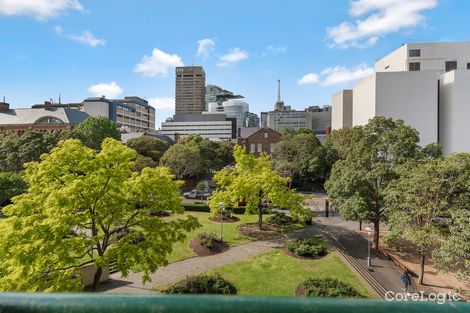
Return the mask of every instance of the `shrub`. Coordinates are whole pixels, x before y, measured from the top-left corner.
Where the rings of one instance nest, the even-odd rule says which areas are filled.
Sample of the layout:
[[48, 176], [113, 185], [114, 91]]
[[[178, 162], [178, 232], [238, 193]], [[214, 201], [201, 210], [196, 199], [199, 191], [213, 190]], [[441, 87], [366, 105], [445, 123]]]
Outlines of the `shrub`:
[[305, 290], [305, 296], [312, 297], [337, 297], [354, 298], [363, 297], [356, 289], [349, 285], [336, 279], [327, 278], [323, 279], [318, 279], [310, 278], [305, 281], [302, 284]]
[[189, 276], [183, 281], [176, 284], [164, 291], [167, 294], [223, 294], [228, 295], [237, 293], [235, 286], [231, 283], [223, 278], [219, 275], [211, 275], [201, 274], [203, 275]]
[[269, 218], [268, 218], [267, 222], [278, 226], [293, 224], [293, 220], [289, 215], [288, 217], [285, 213], [279, 212], [275, 212], [274, 215]]
[[327, 254], [327, 250], [324, 244], [323, 237], [317, 235], [317, 237], [306, 239], [297, 239], [287, 242], [286, 247], [289, 251], [298, 256], [309, 257], [320, 256], [324, 256]]
[[196, 238], [196, 239], [202, 247], [204, 247], [212, 251], [213, 250], [215, 246], [215, 242], [217, 239], [215, 235], [214, 234], [206, 233], [199, 233]]

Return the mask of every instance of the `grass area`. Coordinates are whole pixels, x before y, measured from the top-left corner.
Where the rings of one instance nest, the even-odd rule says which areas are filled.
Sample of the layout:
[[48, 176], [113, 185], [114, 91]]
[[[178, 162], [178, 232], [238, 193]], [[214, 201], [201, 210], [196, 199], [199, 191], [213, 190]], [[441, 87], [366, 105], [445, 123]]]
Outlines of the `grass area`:
[[[168, 260], [170, 263], [196, 256], [196, 255], [189, 247], [189, 242], [196, 237], [197, 234], [203, 232], [210, 233], [220, 234], [220, 223], [213, 222], [209, 220], [209, 213], [203, 212], [186, 212], [185, 215], [190, 215], [197, 217], [202, 227], [199, 228], [192, 232], [188, 233], [186, 241], [174, 244], [173, 248], [173, 252], [169, 255]], [[242, 235], [235, 229], [241, 224], [257, 222], [258, 216], [256, 215], [232, 214], [240, 219], [240, 221], [233, 223], [223, 223], [223, 240], [232, 246], [256, 240], [256, 239]]]
[[364, 286], [356, 275], [348, 267], [342, 260], [336, 251], [331, 250], [329, 254], [323, 258], [310, 260], [295, 258], [287, 255], [278, 248], [264, 254], [236, 263], [223, 266], [210, 271], [209, 273], [217, 273], [234, 284], [238, 291], [238, 295], [247, 296], [294, 296], [296, 287], [303, 281], [309, 277], [318, 278], [335, 278], [349, 284], [355, 288], [363, 295], [370, 298], [374, 297], [373, 293]]

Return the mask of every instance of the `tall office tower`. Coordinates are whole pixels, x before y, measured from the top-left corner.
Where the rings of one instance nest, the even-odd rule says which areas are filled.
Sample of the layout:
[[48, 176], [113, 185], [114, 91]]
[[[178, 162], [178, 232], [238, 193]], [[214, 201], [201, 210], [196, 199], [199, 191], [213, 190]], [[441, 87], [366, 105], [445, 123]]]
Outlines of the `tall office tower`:
[[203, 112], [205, 109], [205, 73], [202, 67], [198, 66], [187, 66], [183, 67], [176, 67], [175, 74], [176, 74], [175, 109], [175, 114], [197, 114]]

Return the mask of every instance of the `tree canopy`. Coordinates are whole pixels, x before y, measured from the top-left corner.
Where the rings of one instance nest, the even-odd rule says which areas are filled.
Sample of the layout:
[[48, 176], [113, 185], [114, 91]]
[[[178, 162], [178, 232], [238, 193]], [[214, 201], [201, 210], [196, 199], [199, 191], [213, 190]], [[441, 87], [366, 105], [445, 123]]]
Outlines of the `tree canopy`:
[[22, 170], [25, 163], [38, 160], [42, 154], [50, 151], [58, 142], [68, 135], [68, 131], [45, 132], [33, 131], [28, 131], [20, 135], [10, 132], [0, 132], [0, 171], [7, 172], [17, 172]]
[[386, 191], [386, 202], [390, 231], [387, 237], [388, 241], [393, 244], [402, 241], [408, 242], [414, 245], [421, 257], [419, 281], [422, 285], [424, 274], [425, 258], [432, 254], [434, 263], [441, 269], [456, 269], [468, 276], [470, 260], [470, 167], [470, 154], [458, 154], [452, 156], [414, 162], [403, 168], [400, 178], [390, 184]]
[[136, 266], [144, 272], [143, 280], [149, 280], [149, 273], [155, 271], [159, 266], [167, 264], [166, 256], [171, 252], [173, 243], [183, 240], [187, 233], [198, 226], [197, 220], [191, 217], [166, 220], [157, 216], [159, 211], [168, 210], [176, 214], [183, 212], [179, 184], [166, 168], [160, 167], [154, 169], [146, 168], [140, 173], [132, 171], [137, 153], [114, 139], [108, 138], [102, 142], [100, 152], [86, 147], [78, 140], [73, 139], [60, 142], [50, 153], [41, 156], [41, 162], [27, 163], [24, 177], [29, 187], [27, 192], [11, 199], [13, 203], [3, 210], [8, 218], [0, 222], [0, 291], [70, 291], [83, 289], [80, 283], [80, 266], [94, 264], [97, 269], [94, 279], [94, 288], [98, 284], [103, 268], [115, 259], [118, 271], [125, 275]]
[[10, 203], [10, 199], [15, 196], [21, 194], [26, 191], [27, 187], [26, 183], [24, 181], [19, 173], [5, 172], [0, 174], [0, 209], [6, 205]]
[[99, 150], [104, 139], [107, 138], [112, 138], [118, 140], [122, 139], [116, 124], [107, 117], [97, 116], [99, 117], [89, 117], [79, 124], [77, 126], [73, 131], [73, 137], [81, 140], [84, 145], [90, 148], [95, 150]]
[[221, 208], [219, 204], [223, 202], [225, 206], [236, 207], [242, 199], [246, 204], [246, 214], [258, 214], [259, 218], [258, 225], [262, 229], [263, 215], [263, 207], [272, 208], [275, 206], [290, 210], [291, 214], [296, 215], [302, 215], [306, 212], [303, 206], [303, 196], [288, 188], [289, 178], [284, 178], [272, 168], [271, 162], [268, 155], [262, 154], [259, 158], [255, 158], [253, 154], [246, 153], [245, 149], [240, 146], [236, 146], [234, 150], [235, 166], [225, 168], [217, 172], [214, 176], [214, 180], [218, 186], [217, 191], [210, 197], [209, 204], [212, 216], [217, 216]]
[[355, 127], [354, 139], [344, 160], [338, 160], [333, 166], [331, 175], [325, 185], [332, 205], [338, 208], [343, 218], [350, 220], [364, 220], [374, 222], [374, 245], [378, 249], [379, 241], [380, 222], [386, 221], [386, 214], [384, 200], [386, 189], [391, 182], [399, 177], [398, 171], [401, 165], [412, 159], [417, 157], [419, 150], [418, 146], [419, 138], [417, 131], [400, 120], [395, 121], [384, 117], [373, 117], [366, 126]]
[[145, 157], [151, 158], [154, 162], [158, 163], [166, 150], [169, 148], [169, 144], [159, 139], [149, 135], [144, 135], [139, 137], [130, 139], [126, 142], [127, 146], [137, 151], [141, 155]]
[[212, 171], [221, 169], [233, 162], [233, 154], [232, 156], [233, 147], [232, 143], [223, 141], [217, 142], [197, 136], [189, 136], [181, 139], [167, 150], [161, 160], [161, 164], [169, 167], [174, 174], [180, 179], [188, 179], [200, 177]]
[[296, 180], [301, 182], [305, 185], [317, 179], [321, 178], [324, 170], [325, 162], [325, 151], [323, 146], [313, 133], [294, 133], [286, 133], [280, 141], [274, 145], [274, 151], [273, 156], [274, 166], [277, 171], [286, 177], [289, 177], [291, 185], [295, 179]]

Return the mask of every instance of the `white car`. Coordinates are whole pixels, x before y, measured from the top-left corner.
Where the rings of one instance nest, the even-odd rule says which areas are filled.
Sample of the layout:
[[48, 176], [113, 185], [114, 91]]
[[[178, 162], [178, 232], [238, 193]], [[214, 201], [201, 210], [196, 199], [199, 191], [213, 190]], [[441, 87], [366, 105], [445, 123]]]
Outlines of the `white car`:
[[192, 190], [193, 191], [183, 193], [183, 197], [187, 199], [194, 199], [207, 198], [209, 197], [211, 193], [209, 192], [204, 191]]

